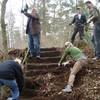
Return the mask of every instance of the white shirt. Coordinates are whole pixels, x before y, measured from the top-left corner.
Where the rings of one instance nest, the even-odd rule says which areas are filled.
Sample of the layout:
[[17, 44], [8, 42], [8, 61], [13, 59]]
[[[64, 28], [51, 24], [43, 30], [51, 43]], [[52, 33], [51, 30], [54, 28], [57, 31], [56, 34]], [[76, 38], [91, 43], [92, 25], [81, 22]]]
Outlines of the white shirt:
[[81, 19], [81, 14], [78, 14], [78, 18]]

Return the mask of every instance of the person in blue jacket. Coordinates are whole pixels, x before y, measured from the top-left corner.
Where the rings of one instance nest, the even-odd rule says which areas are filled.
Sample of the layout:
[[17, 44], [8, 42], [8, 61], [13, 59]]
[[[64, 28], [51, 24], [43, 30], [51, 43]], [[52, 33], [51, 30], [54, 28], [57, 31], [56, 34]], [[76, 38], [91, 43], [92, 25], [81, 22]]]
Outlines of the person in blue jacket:
[[19, 97], [22, 91], [24, 85], [24, 81], [23, 70], [21, 63], [21, 60], [17, 59], [13, 60], [9, 60], [5, 61], [2, 63], [0, 63], [0, 87], [5, 86], [9, 87], [11, 91], [11, 97], [8, 98], [12, 98], [12, 100], [19, 100]]

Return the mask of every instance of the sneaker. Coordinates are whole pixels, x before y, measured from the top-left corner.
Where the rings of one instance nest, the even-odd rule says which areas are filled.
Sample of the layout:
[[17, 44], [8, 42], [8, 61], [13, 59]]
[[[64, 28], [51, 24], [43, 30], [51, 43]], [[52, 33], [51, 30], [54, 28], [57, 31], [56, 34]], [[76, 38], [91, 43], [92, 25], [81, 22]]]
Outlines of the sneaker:
[[12, 98], [8, 98], [7, 100], [14, 100]]
[[40, 59], [40, 55], [39, 55], [37, 56], [35, 57], [39, 59]]
[[100, 58], [98, 57], [95, 57], [91, 59], [95, 60], [99, 60]]
[[66, 89], [62, 89], [62, 92], [68, 92], [68, 93], [72, 92], [72, 87], [69, 85], [68, 85], [64, 88]]

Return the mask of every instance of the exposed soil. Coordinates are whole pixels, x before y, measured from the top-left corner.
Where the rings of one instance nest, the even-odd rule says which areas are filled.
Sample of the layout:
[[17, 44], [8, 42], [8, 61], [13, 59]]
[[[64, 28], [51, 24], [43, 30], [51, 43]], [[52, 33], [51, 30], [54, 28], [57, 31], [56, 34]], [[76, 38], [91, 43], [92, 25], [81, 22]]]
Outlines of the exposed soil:
[[[76, 79], [74, 85], [73, 92], [71, 93], [65, 93], [59, 94], [60, 91], [66, 86], [68, 79], [70, 71], [70, 67], [72, 67], [74, 63], [72, 63], [69, 65], [65, 67], [62, 66], [60, 67], [59, 68], [57, 64], [60, 59], [61, 55], [60, 49], [58, 48], [47, 48], [41, 49], [41, 59], [37, 59], [35, 58], [31, 59], [27, 59], [26, 67], [25, 72], [25, 86], [20, 100], [100, 100], [100, 61], [94, 61], [90, 58], [93, 57], [93, 51], [87, 47], [86, 48], [85, 46], [84, 51], [89, 58], [88, 61], [88, 65], [86, 66], [77, 74]], [[23, 56], [24, 54], [22, 53], [26, 50], [20, 50], [17, 52], [15, 52], [17, 50], [13, 50], [13, 52], [11, 51], [10, 50], [9, 55], [12, 55], [14, 51], [15, 53], [13, 54], [17, 56]]]

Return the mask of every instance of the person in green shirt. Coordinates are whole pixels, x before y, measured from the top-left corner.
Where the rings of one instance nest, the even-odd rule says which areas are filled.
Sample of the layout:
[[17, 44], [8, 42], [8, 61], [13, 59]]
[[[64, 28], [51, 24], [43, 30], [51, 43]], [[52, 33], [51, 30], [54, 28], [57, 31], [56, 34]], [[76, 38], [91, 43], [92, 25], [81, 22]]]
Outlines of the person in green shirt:
[[63, 61], [65, 60], [67, 56], [69, 56], [74, 60], [76, 61], [73, 67], [72, 69], [71, 67], [71, 73], [70, 73], [67, 86], [63, 89], [62, 88], [62, 92], [72, 92], [72, 89], [76, 74], [81, 70], [83, 66], [86, 66], [87, 62], [87, 58], [83, 52], [78, 48], [73, 45], [72, 43], [68, 42], [66, 42], [65, 45], [65, 49], [61, 58], [58, 64], [58, 66], [64, 65], [64, 66], [69, 63], [68, 61], [66, 62]]

